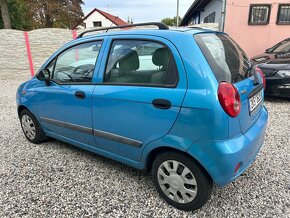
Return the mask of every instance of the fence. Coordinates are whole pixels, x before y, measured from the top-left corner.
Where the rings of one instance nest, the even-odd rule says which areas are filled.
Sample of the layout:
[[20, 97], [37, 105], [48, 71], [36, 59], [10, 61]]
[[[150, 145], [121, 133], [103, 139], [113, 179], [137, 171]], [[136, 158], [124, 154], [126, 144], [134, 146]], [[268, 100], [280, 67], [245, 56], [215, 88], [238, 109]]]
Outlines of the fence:
[[32, 70], [37, 71], [38, 69], [49, 56], [57, 49], [69, 41], [73, 39], [73, 31], [69, 30], [61, 29], [53, 29], [41, 29], [30, 31], [26, 33], [22, 31], [14, 30], [0, 30], [0, 76], [2, 76], [14, 78], [10, 75], [16, 73], [22, 75], [31, 72], [29, 61], [29, 53], [27, 49], [27, 45], [30, 45], [31, 56], [33, 62], [33, 66]]
[[[23, 75], [27, 77], [34, 72], [36, 72], [39, 68], [44, 62], [53, 52], [66, 43], [71, 40], [76, 36], [76, 32], [70, 30], [62, 29], [50, 28], [48, 29], [39, 29], [27, 32], [20, 31], [16, 30], [8, 30], [4, 29], [0, 30], [0, 79], [15, 78], [15, 74], [20, 76]], [[200, 25], [201, 27], [205, 27], [213, 29], [218, 29], [218, 24], [208, 24], [206, 25]], [[31, 56], [31, 59], [28, 57]], [[26, 49], [30, 47], [30, 49]]]

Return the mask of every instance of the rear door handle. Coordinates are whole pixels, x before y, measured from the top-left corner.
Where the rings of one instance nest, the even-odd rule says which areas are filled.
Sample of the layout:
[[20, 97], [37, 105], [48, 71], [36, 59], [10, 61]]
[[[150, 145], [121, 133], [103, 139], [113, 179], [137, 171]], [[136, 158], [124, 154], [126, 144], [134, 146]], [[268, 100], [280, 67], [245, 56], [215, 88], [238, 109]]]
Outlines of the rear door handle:
[[82, 91], [76, 91], [75, 94], [76, 97], [80, 99], [84, 99], [85, 97], [85, 93]]
[[165, 99], [154, 99], [152, 102], [153, 106], [159, 109], [167, 109], [171, 108], [171, 102]]

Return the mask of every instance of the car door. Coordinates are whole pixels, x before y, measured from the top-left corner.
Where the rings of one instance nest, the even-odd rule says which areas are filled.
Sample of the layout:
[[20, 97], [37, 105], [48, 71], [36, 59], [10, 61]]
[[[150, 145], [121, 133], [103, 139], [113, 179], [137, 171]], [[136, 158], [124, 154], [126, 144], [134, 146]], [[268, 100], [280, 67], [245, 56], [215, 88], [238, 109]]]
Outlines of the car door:
[[97, 77], [98, 69], [100, 65], [99, 55], [100, 57], [103, 40], [102, 39], [95, 41], [91, 41], [79, 44], [69, 47], [52, 59], [46, 68], [50, 71], [51, 81], [49, 85], [46, 85], [44, 81], [39, 81], [36, 89], [37, 109], [39, 118], [42, 125], [48, 134], [56, 138], [72, 140], [84, 144], [94, 146], [95, 142], [94, 138], [92, 135], [92, 119], [91, 115], [92, 95], [94, 87], [94, 77]]
[[173, 125], [178, 115], [186, 90], [186, 80], [185, 73], [181, 59], [178, 52], [173, 44], [163, 38], [154, 37], [130, 36], [115, 36], [108, 39], [106, 53], [108, 53], [107, 60], [102, 62], [98, 83], [93, 93], [93, 103], [92, 110], [94, 134], [96, 139], [96, 145], [98, 148], [119, 156], [136, 161], [140, 159], [141, 153], [145, 145], [153, 141], [166, 135]]

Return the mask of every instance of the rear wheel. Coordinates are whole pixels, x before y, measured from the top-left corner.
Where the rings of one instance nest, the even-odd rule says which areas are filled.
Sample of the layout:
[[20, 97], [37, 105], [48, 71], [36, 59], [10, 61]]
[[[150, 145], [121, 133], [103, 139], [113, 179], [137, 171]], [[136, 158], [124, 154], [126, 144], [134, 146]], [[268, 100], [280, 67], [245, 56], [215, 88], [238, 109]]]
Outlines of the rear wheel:
[[208, 175], [193, 159], [185, 155], [179, 153], [173, 152], [164, 152], [156, 157], [153, 163], [152, 172], [153, 181], [159, 194], [170, 204], [179, 209], [188, 211], [197, 209], [203, 206], [207, 201], [210, 197], [213, 185], [211, 178]]
[[38, 122], [34, 116], [31, 112], [25, 109], [20, 113], [20, 116], [19, 116], [22, 129], [26, 138], [31, 142], [35, 144], [38, 144], [48, 139]]

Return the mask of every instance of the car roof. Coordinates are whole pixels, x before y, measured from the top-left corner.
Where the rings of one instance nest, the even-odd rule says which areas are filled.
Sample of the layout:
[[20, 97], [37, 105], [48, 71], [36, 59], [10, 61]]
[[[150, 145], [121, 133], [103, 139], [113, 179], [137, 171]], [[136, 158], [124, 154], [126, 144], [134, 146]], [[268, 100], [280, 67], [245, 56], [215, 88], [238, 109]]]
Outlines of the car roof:
[[77, 39], [93, 39], [97, 37], [109, 36], [128, 35], [146, 35], [161, 36], [167, 38], [166, 36], [178, 35], [183, 34], [192, 35], [200, 33], [204, 33], [208, 32], [215, 33], [219, 32], [217, 31], [195, 27], [172, 27], [167, 30], [154, 29], [144, 28], [140, 28], [115, 30], [106, 32], [98, 32], [97, 28], [95, 32], [90, 33], [87, 35], [85, 35]]

